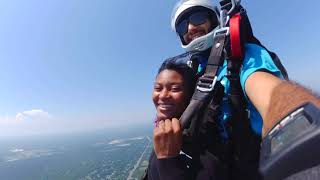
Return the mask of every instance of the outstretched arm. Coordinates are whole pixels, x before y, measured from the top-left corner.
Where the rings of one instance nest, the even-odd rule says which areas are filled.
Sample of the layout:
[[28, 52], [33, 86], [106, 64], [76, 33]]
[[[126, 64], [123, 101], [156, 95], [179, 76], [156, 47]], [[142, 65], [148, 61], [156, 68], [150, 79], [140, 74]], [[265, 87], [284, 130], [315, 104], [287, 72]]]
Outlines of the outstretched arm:
[[264, 137], [269, 130], [280, 120], [291, 111], [300, 105], [306, 102], [312, 102], [320, 108], [320, 99], [314, 95], [308, 90], [298, 85], [288, 81], [284, 81], [271, 74], [264, 72], [256, 72], [249, 76], [245, 85], [245, 90], [250, 100], [254, 105], [257, 109], [261, 115], [263, 119], [263, 123], [262, 136]]

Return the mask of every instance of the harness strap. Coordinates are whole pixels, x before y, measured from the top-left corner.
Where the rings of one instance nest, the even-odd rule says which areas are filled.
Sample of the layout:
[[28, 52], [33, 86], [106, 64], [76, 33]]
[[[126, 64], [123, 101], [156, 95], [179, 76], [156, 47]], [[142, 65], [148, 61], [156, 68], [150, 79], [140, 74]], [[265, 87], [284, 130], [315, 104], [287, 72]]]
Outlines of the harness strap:
[[222, 33], [224, 34], [217, 34], [214, 38], [214, 43], [209, 57], [208, 60], [205, 72], [203, 76], [206, 77], [206, 76], [211, 77], [212, 77], [216, 76], [218, 69], [223, 63], [224, 59], [222, 55], [223, 54], [224, 46], [226, 38], [226, 34]]
[[231, 110], [231, 117], [230, 121], [231, 131], [231, 141], [233, 153], [232, 172], [232, 178], [236, 179], [240, 177], [247, 180], [256, 179], [259, 159], [259, 149], [260, 137], [254, 134], [246, 111], [247, 107], [244, 97], [240, 82], [240, 71], [244, 55], [244, 43], [248, 41], [248, 38], [253, 36], [251, 27], [248, 19], [244, 10], [241, 12], [233, 15], [230, 20], [229, 24], [230, 28], [230, 47], [229, 52], [227, 49], [228, 62], [227, 71], [228, 69], [227, 77], [230, 82], [230, 89], [228, 95], [228, 100]]
[[[223, 58], [222, 54], [223, 54], [224, 45], [226, 38], [226, 34], [220, 34], [215, 37], [214, 41], [214, 45], [211, 51], [206, 68], [204, 75], [199, 78], [197, 85], [197, 87], [191, 99], [190, 103], [180, 118], [180, 121], [183, 129], [186, 129], [190, 127], [190, 124], [195, 114], [196, 114], [207, 106], [209, 102], [207, 102], [211, 99], [207, 97], [213, 94], [213, 89], [214, 89], [217, 77], [216, 77], [218, 69], [223, 63], [224, 58]], [[197, 133], [197, 127], [193, 127], [192, 134]]]
[[241, 39], [240, 25], [241, 21], [241, 17], [240, 13], [236, 13], [230, 20], [230, 35], [231, 53], [231, 58], [234, 59], [242, 59], [243, 55], [243, 45]]
[[226, 33], [222, 33], [214, 37], [214, 44], [209, 57], [205, 72], [199, 79], [197, 83], [197, 86], [188, 106], [180, 118], [181, 125], [184, 130], [183, 133], [183, 145], [182, 150], [196, 159], [199, 156], [203, 149], [202, 147], [206, 146], [203, 140], [199, 140], [201, 135], [200, 128], [206, 121], [203, 118], [209, 103], [214, 101], [214, 98], [221, 98], [222, 96], [217, 97], [217, 93], [221, 90], [221, 86], [220, 82], [217, 82], [217, 73], [219, 68], [223, 63], [224, 60], [223, 55], [224, 45], [227, 35]]

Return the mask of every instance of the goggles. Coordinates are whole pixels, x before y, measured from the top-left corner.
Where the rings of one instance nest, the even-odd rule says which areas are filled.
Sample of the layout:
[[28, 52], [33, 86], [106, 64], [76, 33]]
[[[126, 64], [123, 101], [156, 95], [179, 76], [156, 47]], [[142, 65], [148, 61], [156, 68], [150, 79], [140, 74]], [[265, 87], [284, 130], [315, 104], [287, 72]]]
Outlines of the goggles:
[[185, 35], [188, 31], [188, 27], [189, 23], [190, 23], [197, 26], [197, 25], [204, 24], [208, 19], [209, 21], [209, 12], [205, 11], [197, 11], [199, 12], [192, 13], [183, 17], [178, 21], [177, 21], [176, 25], [176, 29], [177, 33], [181, 36]]
[[168, 59], [168, 61], [170, 61], [176, 65], [187, 65], [198, 77], [202, 75], [204, 69], [199, 69], [199, 65], [200, 65], [205, 63], [206, 65], [207, 57], [202, 52], [196, 51], [191, 51]]

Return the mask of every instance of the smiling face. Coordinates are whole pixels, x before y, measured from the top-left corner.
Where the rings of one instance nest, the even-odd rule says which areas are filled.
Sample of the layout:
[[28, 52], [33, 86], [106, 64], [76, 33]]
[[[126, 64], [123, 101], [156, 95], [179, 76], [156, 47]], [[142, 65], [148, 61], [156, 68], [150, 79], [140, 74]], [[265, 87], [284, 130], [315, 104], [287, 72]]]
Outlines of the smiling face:
[[207, 19], [205, 23], [197, 25], [195, 25], [191, 23], [188, 24], [188, 29], [186, 33], [186, 34], [183, 35], [183, 38], [186, 44], [188, 44], [193, 40], [197, 38], [205, 35], [208, 34], [211, 26], [209, 19]]
[[157, 111], [157, 116], [158, 120], [162, 120], [174, 118], [179, 118], [183, 112], [187, 105], [187, 93], [188, 93], [185, 89], [182, 75], [177, 72], [178, 71], [166, 69], [159, 73], [156, 79], [154, 86], [152, 98]]

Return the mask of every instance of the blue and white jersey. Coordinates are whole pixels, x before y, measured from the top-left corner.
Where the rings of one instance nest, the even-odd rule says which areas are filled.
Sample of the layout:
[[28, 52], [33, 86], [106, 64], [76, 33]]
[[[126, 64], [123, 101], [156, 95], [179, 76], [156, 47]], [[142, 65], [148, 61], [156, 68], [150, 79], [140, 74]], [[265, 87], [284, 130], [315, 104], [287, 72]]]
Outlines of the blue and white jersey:
[[[254, 44], [245, 44], [245, 55], [242, 66], [240, 74], [240, 78], [241, 86], [245, 96], [247, 103], [247, 107], [250, 112], [250, 120], [251, 126], [253, 130], [257, 135], [261, 135], [262, 129], [262, 125], [263, 121], [261, 116], [257, 110], [250, 101], [247, 96], [245, 92], [245, 83], [249, 76], [255, 72], [259, 71], [263, 71], [268, 72], [280, 78], [284, 79], [284, 78], [280, 71], [275, 64], [269, 54], [265, 49], [258, 45]], [[230, 82], [226, 76], [227, 72], [227, 62], [225, 59], [223, 66], [219, 68], [217, 75], [221, 83], [225, 88], [225, 93], [223, 99], [222, 109], [222, 113], [218, 121], [221, 126], [221, 133], [224, 138], [228, 139], [228, 135], [225, 126], [226, 122], [230, 119], [231, 113], [230, 108], [228, 104], [228, 99], [227, 95], [230, 87]], [[205, 67], [205, 64], [201, 64], [199, 67], [199, 70], [203, 68], [200, 67]]]

